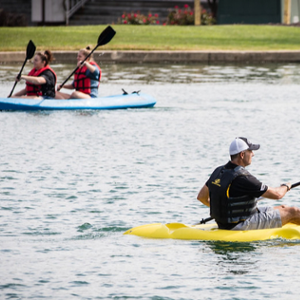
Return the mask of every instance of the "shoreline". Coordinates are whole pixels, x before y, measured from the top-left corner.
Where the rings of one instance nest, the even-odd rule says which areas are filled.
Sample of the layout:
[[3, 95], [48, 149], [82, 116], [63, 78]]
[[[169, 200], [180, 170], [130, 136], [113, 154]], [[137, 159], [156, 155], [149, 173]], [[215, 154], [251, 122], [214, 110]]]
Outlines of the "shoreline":
[[[142, 51], [138, 50], [122, 51], [94, 51], [94, 60], [109, 63], [203, 63], [207, 64], [222, 63], [265, 63], [300, 62], [300, 51], [296, 50], [276, 51]], [[12, 64], [17, 63], [24, 62], [26, 54], [23, 50], [16, 52], [0, 52], [0, 64], [4, 64], [8, 63]], [[77, 51], [53, 51], [55, 59], [55, 63], [73, 63], [76, 61]]]

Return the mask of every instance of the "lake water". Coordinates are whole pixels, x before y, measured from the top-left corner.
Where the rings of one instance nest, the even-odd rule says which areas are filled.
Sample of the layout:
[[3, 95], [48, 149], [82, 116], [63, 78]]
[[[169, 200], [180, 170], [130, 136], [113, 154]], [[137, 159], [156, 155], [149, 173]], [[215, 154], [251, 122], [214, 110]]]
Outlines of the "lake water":
[[[0, 299], [141, 299], [164, 300], [177, 299], [299, 299], [300, 241], [275, 240], [249, 243], [235, 243], [146, 239], [122, 234], [129, 228], [144, 224], [178, 222], [192, 224], [209, 215], [208, 209], [196, 200], [198, 192], [214, 168], [229, 161], [228, 146], [235, 136], [245, 136], [255, 143], [261, 143], [261, 149], [256, 153], [249, 171], [267, 185], [276, 186], [286, 181], [299, 182], [300, 148], [299, 137], [300, 65], [292, 64], [249, 66], [229, 65], [102, 65], [103, 73], [100, 95], [120, 94], [122, 87], [129, 92], [140, 90], [157, 98], [155, 108], [107, 111], [10, 112], [0, 112], [0, 141], [1, 145], [0, 176]], [[0, 97], [7, 97], [20, 67], [15, 65], [0, 65]], [[295, 188], [280, 201], [267, 200], [262, 203], [272, 205], [281, 204], [300, 206], [300, 188]], [[74, 66], [54, 65], [60, 83], [68, 76]], [[24, 87], [24, 82], [17, 84], [16, 91]], [[24, 70], [24, 75], [30, 68], [29, 63]]]

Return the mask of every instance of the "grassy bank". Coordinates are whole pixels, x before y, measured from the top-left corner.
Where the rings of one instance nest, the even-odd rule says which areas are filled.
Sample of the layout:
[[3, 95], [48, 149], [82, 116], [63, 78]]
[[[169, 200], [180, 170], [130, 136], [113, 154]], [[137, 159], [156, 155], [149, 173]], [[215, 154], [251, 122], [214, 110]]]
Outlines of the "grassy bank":
[[[107, 45], [100, 48], [104, 50], [250, 50], [254, 51], [263, 50], [300, 50], [300, 27], [249, 25], [206, 26], [194, 27], [196, 26], [145, 26], [123, 25], [112, 25], [117, 33], [113, 40]], [[99, 26], [51, 27], [0, 28], [0, 51], [23, 51], [31, 38], [39, 49], [64, 50], [76, 50], [88, 45], [95, 46], [99, 35], [106, 25], [97, 25]]]

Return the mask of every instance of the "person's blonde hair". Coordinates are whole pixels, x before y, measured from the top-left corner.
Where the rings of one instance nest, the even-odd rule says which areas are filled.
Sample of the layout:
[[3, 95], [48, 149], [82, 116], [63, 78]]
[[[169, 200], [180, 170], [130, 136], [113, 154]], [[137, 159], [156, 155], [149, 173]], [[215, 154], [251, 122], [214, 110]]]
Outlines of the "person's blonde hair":
[[[86, 58], [91, 52], [91, 48], [92, 47], [88, 46], [85, 48], [80, 50], [80, 51]], [[89, 58], [89, 60], [92, 59], [92, 55], [93, 56], [92, 54]]]

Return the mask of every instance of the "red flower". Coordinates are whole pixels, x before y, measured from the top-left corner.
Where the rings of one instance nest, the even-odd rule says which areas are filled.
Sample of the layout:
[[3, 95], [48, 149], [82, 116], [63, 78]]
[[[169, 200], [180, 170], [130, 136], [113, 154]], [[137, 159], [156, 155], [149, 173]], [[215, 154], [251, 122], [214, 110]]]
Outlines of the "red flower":
[[157, 18], [158, 16], [158, 14], [153, 15]]
[[125, 18], [125, 14], [124, 15], [123, 13], [122, 18]]
[[127, 24], [127, 20], [124, 20], [123, 23], [126, 24]]
[[137, 16], [137, 14], [134, 14], [135, 19]]
[[143, 19], [143, 23], [146, 23], [146, 19]]
[[131, 16], [131, 14], [129, 12], [127, 16], [128, 16], [129, 19]]
[[158, 19], [156, 22], [156, 24], [159, 24], [160, 23]]
[[177, 5], [173, 8], [178, 9], [178, 6]]
[[148, 17], [152, 17], [152, 14], [149, 14]]
[[166, 26], [166, 23], [163, 23], [163, 26]]
[[190, 5], [186, 4], [185, 3], [184, 8], [188, 8], [189, 6]]
[[193, 12], [190, 12], [191, 17], [193, 14]]

